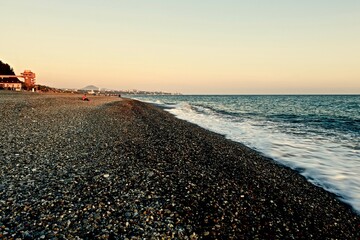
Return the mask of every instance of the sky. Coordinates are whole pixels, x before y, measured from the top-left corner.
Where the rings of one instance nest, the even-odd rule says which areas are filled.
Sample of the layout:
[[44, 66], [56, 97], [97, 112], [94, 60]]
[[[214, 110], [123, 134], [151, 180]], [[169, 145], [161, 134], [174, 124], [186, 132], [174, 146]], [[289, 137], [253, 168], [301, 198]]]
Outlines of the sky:
[[0, 60], [12, 66], [17, 74], [29, 69], [36, 73], [38, 84], [62, 88], [81, 88], [89, 85], [118, 90], [135, 89], [153, 91], [177, 92], [188, 94], [360, 94], [360, 0], [352, 0], [183, 0], [179, 1], [167, 0], [63, 0], [59, 1], [39, 0], [14, 0], [0, 2]]

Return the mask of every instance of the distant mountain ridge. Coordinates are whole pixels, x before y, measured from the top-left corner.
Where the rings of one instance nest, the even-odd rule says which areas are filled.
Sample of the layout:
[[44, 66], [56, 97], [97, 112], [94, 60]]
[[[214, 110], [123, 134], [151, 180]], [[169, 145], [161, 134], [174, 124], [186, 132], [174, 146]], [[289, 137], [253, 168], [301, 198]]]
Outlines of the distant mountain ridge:
[[93, 85], [89, 85], [85, 87], [80, 90], [88, 90], [86, 91], [93, 90], [99, 90], [99, 88]]
[[84, 91], [100, 93], [115, 94], [134, 95], [181, 95], [181, 93], [171, 93], [159, 91], [151, 91], [135, 90], [137, 89], [131, 90], [117, 90], [104, 88], [100, 88], [94, 85], [89, 85], [85, 87], [80, 89], [62, 89], [65, 91]]

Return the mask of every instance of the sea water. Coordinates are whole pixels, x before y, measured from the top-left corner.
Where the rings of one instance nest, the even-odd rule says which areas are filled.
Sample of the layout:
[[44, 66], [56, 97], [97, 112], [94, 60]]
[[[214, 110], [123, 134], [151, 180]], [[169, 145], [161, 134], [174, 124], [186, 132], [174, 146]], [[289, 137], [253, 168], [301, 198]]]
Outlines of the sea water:
[[133, 97], [139, 100], [153, 103], [162, 107], [179, 118], [189, 121], [209, 130], [225, 135], [229, 139], [243, 144], [297, 171], [308, 179], [312, 183], [338, 195], [341, 200], [351, 205], [360, 214], [360, 95], [291, 95], [287, 96], [283, 95], [275, 96], [264, 95], [256, 96], [245, 95], [227, 96], [199, 96], [181, 95], [179, 96], [139, 96]]

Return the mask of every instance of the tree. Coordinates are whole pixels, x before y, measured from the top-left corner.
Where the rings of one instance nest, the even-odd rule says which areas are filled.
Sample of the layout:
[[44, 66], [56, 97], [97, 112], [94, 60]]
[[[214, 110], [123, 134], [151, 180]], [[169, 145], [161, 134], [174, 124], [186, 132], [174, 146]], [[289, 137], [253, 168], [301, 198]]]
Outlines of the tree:
[[[5, 63], [0, 60], [0, 75], [16, 75], [12, 67], [10, 67], [10, 65]], [[6, 81], [13, 82], [21, 82], [18, 78], [14, 77], [12, 78], [0, 78], [0, 83], [2, 80], [2, 82]]]
[[13, 68], [11, 68], [9, 64], [3, 63], [0, 59], [0, 75], [15, 75]]

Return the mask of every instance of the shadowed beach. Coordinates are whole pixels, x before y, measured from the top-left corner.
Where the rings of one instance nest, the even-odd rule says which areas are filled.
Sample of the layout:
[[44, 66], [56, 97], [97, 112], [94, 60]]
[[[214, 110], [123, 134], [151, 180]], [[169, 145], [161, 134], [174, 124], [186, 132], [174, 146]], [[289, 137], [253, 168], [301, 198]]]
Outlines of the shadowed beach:
[[0, 238], [45, 239], [120, 239], [130, 238], [227, 239], [358, 239], [360, 235], [360, 217], [353, 212], [349, 206], [341, 202], [332, 194], [307, 182], [304, 177], [286, 167], [280, 166], [273, 161], [246, 147], [187, 122], [178, 119], [163, 110], [142, 102], [114, 97], [91, 97], [89, 102], [81, 101], [81, 95], [21, 93], [2, 91], [0, 95], [0, 165]]

